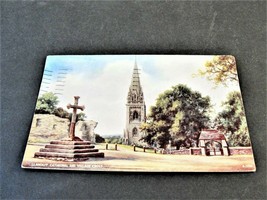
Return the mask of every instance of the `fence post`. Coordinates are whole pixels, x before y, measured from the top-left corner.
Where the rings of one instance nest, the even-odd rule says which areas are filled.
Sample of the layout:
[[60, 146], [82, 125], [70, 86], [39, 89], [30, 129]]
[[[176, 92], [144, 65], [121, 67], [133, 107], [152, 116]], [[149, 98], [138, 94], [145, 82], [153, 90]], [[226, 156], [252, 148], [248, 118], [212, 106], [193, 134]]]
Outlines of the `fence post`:
[[106, 150], [108, 150], [108, 143], [106, 143]]
[[143, 147], [143, 151], [144, 153], [146, 148], [144, 147]]
[[115, 145], [115, 150], [117, 150], [117, 142]]
[[154, 153], [157, 153], [157, 151], [155, 147], [154, 149]]
[[136, 146], [134, 144], [133, 149], [135, 152], [136, 150]]

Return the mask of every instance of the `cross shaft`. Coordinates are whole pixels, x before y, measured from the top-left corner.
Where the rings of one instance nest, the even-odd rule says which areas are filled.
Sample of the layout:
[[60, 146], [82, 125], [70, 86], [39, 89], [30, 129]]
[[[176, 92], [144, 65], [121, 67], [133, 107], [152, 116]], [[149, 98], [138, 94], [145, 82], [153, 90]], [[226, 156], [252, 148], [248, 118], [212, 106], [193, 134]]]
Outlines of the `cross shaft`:
[[72, 141], [75, 139], [75, 127], [77, 115], [77, 110], [79, 109], [83, 111], [85, 108], [84, 106], [80, 106], [78, 105], [78, 101], [80, 97], [78, 96], [74, 96], [74, 105], [68, 104], [67, 107], [68, 109], [72, 108], [73, 110], [71, 122], [69, 136]]

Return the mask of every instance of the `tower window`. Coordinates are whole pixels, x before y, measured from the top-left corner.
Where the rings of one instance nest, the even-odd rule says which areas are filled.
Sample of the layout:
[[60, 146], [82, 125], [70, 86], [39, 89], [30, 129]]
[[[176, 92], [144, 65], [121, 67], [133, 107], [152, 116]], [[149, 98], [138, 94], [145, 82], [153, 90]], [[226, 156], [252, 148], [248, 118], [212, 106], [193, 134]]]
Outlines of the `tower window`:
[[138, 112], [136, 111], [134, 111], [133, 116], [133, 120], [138, 119]]
[[137, 136], [138, 131], [136, 127], [134, 127], [132, 131], [132, 135], [135, 136]]

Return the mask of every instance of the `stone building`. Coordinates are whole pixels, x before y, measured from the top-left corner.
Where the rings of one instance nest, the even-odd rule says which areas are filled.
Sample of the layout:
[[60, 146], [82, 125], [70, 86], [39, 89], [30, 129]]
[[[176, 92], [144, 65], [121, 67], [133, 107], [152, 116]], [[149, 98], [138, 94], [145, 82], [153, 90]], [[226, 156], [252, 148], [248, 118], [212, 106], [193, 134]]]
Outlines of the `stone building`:
[[142, 89], [140, 81], [138, 69], [136, 61], [135, 62], [132, 77], [131, 83], [129, 89], [127, 97], [126, 112], [126, 127], [124, 131], [124, 140], [125, 144], [138, 144], [142, 142], [138, 141], [142, 138], [143, 134], [140, 130], [140, 127], [143, 122], [145, 122], [146, 118], [146, 108], [144, 99], [144, 95]]
[[201, 155], [216, 156], [223, 156], [221, 155], [228, 156], [229, 154], [229, 148], [225, 138], [224, 134], [216, 130], [203, 130], [200, 135], [199, 138], [199, 143], [198, 145], [201, 149]]

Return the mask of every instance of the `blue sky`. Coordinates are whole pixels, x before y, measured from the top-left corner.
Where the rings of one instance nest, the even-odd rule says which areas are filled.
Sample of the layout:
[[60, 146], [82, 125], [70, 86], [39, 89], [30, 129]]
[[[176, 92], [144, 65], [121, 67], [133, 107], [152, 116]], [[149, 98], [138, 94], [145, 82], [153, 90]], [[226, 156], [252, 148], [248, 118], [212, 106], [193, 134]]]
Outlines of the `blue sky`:
[[69, 55], [67, 56], [48, 56], [46, 62], [45, 70], [53, 71], [56, 73], [61, 68], [65, 68], [72, 69], [72, 73], [78, 73], [81, 71], [90, 71], [89, 76], [94, 76], [100, 74], [103, 69], [106, 65], [107, 63], [112, 62], [118, 60], [131, 60], [133, 63], [137, 58], [138, 63], [142, 63], [145, 67], [143, 68], [144, 72], [149, 73], [152, 75], [160, 75], [158, 71], [156, 71], [153, 65], [155, 60], [156, 55], [150, 55], [148, 60], [146, 55], [137, 55], [139, 56], [131, 55], [99, 55], [95, 56], [73, 55]]
[[[81, 56], [48, 56], [46, 62], [45, 70], [54, 71], [50, 81], [50, 85], [48, 88], [44, 78], [41, 87], [52, 92], [56, 92], [60, 91], [59, 99], [60, 101], [59, 106], [66, 108], [67, 103], [73, 103], [73, 96], [77, 95], [80, 96], [80, 103], [86, 106], [85, 112], [88, 120], [93, 120], [99, 122], [95, 132], [104, 135], [123, 134], [123, 130], [125, 125], [126, 106], [125, 108], [127, 93], [130, 85], [135, 59], [135, 55], [103, 55]], [[229, 92], [235, 90], [239, 90], [239, 84], [230, 84], [229, 87], [219, 86], [215, 89], [213, 84], [205, 78], [201, 77], [193, 77], [193, 74], [203, 67], [206, 61], [212, 59], [212, 56], [158, 55], [137, 55], [136, 58], [138, 67], [140, 70], [140, 77], [148, 112], [151, 105], [153, 105], [158, 95], [173, 86], [179, 84], [186, 84], [193, 90], [201, 92], [203, 96], [209, 95], [214, 106], [215, 113], [221, 110], [221, 102], [224, 101]], [[63, 81], [58, 78], [59, 69], [69, 69]], [[59, 79], [63, 84], [58, 84]], [[57, 84], [62, 86], [56, 86]]]

